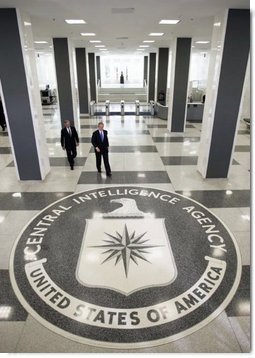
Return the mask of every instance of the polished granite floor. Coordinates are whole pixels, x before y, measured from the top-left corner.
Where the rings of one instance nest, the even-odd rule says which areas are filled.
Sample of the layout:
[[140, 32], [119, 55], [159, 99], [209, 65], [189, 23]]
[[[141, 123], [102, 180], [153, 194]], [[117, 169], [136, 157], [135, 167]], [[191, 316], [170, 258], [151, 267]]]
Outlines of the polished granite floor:
[[[202, 179], [196, 168], [201, 130], [201, 123], [187, 123], [185, 134], [170, 134], [167, 130], [165, 121], [155, 117], [145, 116], [113, 116], [108, 118], [102, 117], [81, 117], [78, 124], [81, 141], [74, 171], [70, 171], [67, 160], [59, 142], [60, 124], [58, 109], [53, 106], [43, 108], [45, 127], [51, 167], [51, 171], [44, 182], [27, 181], [18, 183], [13, 162], [8, 134], [0, 133], [0, 255], [0, 282], [1, 286], [0, 303], [0, 352], [114, 352], [114, 350], [77, 343], [47, 329], [25, 311], [17, 299], [11, 287], [9, 276], [9, 256], [14, 242], [21, 230], [34, 215], [51, 203], [69, 194], [104, 186], [132, 184], [138, 186], [148, 185], [152, 188], [172, 191], [196, 200], [208, 208], [226, 224], [234, 235], [238, 243], [242, 259], [242, 275], [240, 284], [234, 297], [226, 309], [205, 327], [185, 337], [173, 342], [149, 348], [127, 350], [132, 352], [250, 352], [250, 166], [250, 135], [244, 123], [240, 123], [229, 179]], [[90, 137], [99, 120], [104, 120], [109, 133], [110, 145], [110, 160], [113, 174], [112, 178], [107, 178], [103, 172], [99, 177], [96, 172], [94, 153], [90, 144]]]

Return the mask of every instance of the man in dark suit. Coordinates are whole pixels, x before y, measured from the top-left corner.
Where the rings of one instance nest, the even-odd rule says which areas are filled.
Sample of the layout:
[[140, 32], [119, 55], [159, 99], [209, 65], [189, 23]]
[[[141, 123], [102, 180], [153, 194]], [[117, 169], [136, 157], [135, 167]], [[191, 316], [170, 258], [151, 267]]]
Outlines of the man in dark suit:
[[73, 170], [74, 163], [74, 159], [77, 155], [77, 151], [76, 148], [79, 144], [79, 138], [76, 130], [75, 127], [70, 125], [70, 121], [65, 119], [64, 123], [64, 127], [61, 131], [61, 145], [64, 151], [65, 150], [66, 150], [67, 156], [70, 166], [71, 170]]
[[96, 158], [96, 164], [98, 172], [101, 173], [101, 158], [103, 155], [104, 164], [107, 176], [111, 176], [111, 170], [108, 157], [109, 148], [108, 133], [104, 128], [104, 123], [99, 121], [98, 126], [98, 130], [95, 131], [92, 136], [91, 141], [92, 145], [94, 146]]

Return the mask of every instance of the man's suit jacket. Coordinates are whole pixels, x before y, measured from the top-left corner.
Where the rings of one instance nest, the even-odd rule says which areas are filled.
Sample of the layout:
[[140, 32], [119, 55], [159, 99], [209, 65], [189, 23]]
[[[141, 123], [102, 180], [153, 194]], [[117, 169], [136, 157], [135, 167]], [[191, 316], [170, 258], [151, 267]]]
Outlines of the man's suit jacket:
[[66, 128], [63, 128], [61, 131], [61, 146], [68, 150], [76, 147], [76, 143], [79, 143], [79, 139], [78, 134], [75, 128], [76, 127], [70, 126], [72, 133], [71, 137], [70, 135]]
[[108, 132], [105, 130], [103, 130], [104, 134], [104, 138], [102, 142], [99, 130], [96, 130], [93, 134], [91, 140], [91, 142], [95, 149], [97, 147], [99, 148], [101, 152], [108, 152], [109, 143], [108, 138]]

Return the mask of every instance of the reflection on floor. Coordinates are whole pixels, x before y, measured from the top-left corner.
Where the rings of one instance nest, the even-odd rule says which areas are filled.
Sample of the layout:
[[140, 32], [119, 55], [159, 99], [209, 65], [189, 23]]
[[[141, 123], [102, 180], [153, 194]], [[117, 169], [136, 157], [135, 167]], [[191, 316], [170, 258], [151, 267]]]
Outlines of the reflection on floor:
[[[175, 191], [198, 201], [207, 207], [226, 223], [234, 235], [240, 247], [243, 268], [241, 283], [232, 301], [223, 313], [201, 330], [174, 342], [147, 349], [128, 351], [157, 352], [249, 352], [250, 348], [250, 178], [250, 136], [244, 123], [240, 123], [234, 156], [229, 179], [217, 179], [203, 180], [196, 168], [201, 130], [201, 123], [187, 123], [185, 134], [172, 134], [167, 131], [166, 121], [148, 116], [81, 117], [76, 125], [81, 140], [74, 172], [70, 170], [65, 154], [59, 143], [60, 125], [59, 112], [55, 106], [43, 107], [45, 127], [50, 158], [51, 170], [44, 182], [17, 182], [10, 146], [9, 138], [6, 133], [0, 133], [0, 225], [1, 229], [0, 240], [0, 280], [1, 284], [0, 307], [0, 352], [111, 352], [115, 350], [95, 347], [74, 342], [50, 331], [41, 325], [25, 311], [16, 298], [11, 287], [8, 273], [9, 265], [9, 257], [12, 246], [20, 231], [35, 214], [51, 203], [69, 194], [102, 186], [132, 184], [142, 187], [145, 183], [155, 188]], [[109, 133], [110, 145], [110, 159], [113, 175], [111, 179], [107, 178], [104, 171], [101, 176], [97, 176], [93, 149], [91, 149], [90, 138], [99, 120], [103, 120]]]

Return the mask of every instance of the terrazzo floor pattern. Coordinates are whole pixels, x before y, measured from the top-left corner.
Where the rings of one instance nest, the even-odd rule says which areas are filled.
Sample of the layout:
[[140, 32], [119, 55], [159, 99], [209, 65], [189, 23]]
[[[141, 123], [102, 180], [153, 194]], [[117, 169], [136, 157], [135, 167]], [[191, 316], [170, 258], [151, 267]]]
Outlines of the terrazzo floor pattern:
[[[0, 225], [1, 229], [0, 240], [0, 280], [3, 293], [0, 297], [0, 352], [117, 352], [121, 351], [78, 343], [54, 333], [43, 326], [23, 309], [12, 290], [9, 279], [9, 257], [13, 243], [21, 230], [34, 215], [51, 203], [69, 194], [101, 187], [120, 186], [127, 184], [150, 187], [179, 193], [196, 200], [203, 204], [224, 221], [236, 238], [241, 252], [243, 269], [242, 281], [231, 303], [220, 315], [202, 329], [173, 342], [149, 348], [124, 350], [129, 352], [250, 352], [250, 287], [249, 283], [250, 273], [250, 152], [250, 136], [244, 124], [240, 123], [234, 158], [237, 163], [231, 166], [229, 179], [213, 179], [203, 180], [196, 168], [201, 130], [201, 123], [187, 123], [185, 133], [172, 134], [167, 131], [166, 122], [158, 118], [138, 116], [87, 117], [78, 119], [77, 127], [81, 142], [78, 148], [78, 154], [74, 171], [70, 171], [66, 156], [59, 143], [60, 125], [59, 113], [55, 106], [44, 108], [45, 128], [50, 159], [51, 171], [43, 182], [30, 181], [26, 182], [17, 182], [8, 135], [0, 132]], [[99, 120], [105, 121], [105, 127], [108, 131], [110, 143], [110, 161], [112, 168], [112, 178], [107, 178], [104, 172], [98, 177], [96, 170], [94, 153], [91, 149], [90, 138]], [[4, 316], [2, 307], [10, 307], [12, 313]]]

